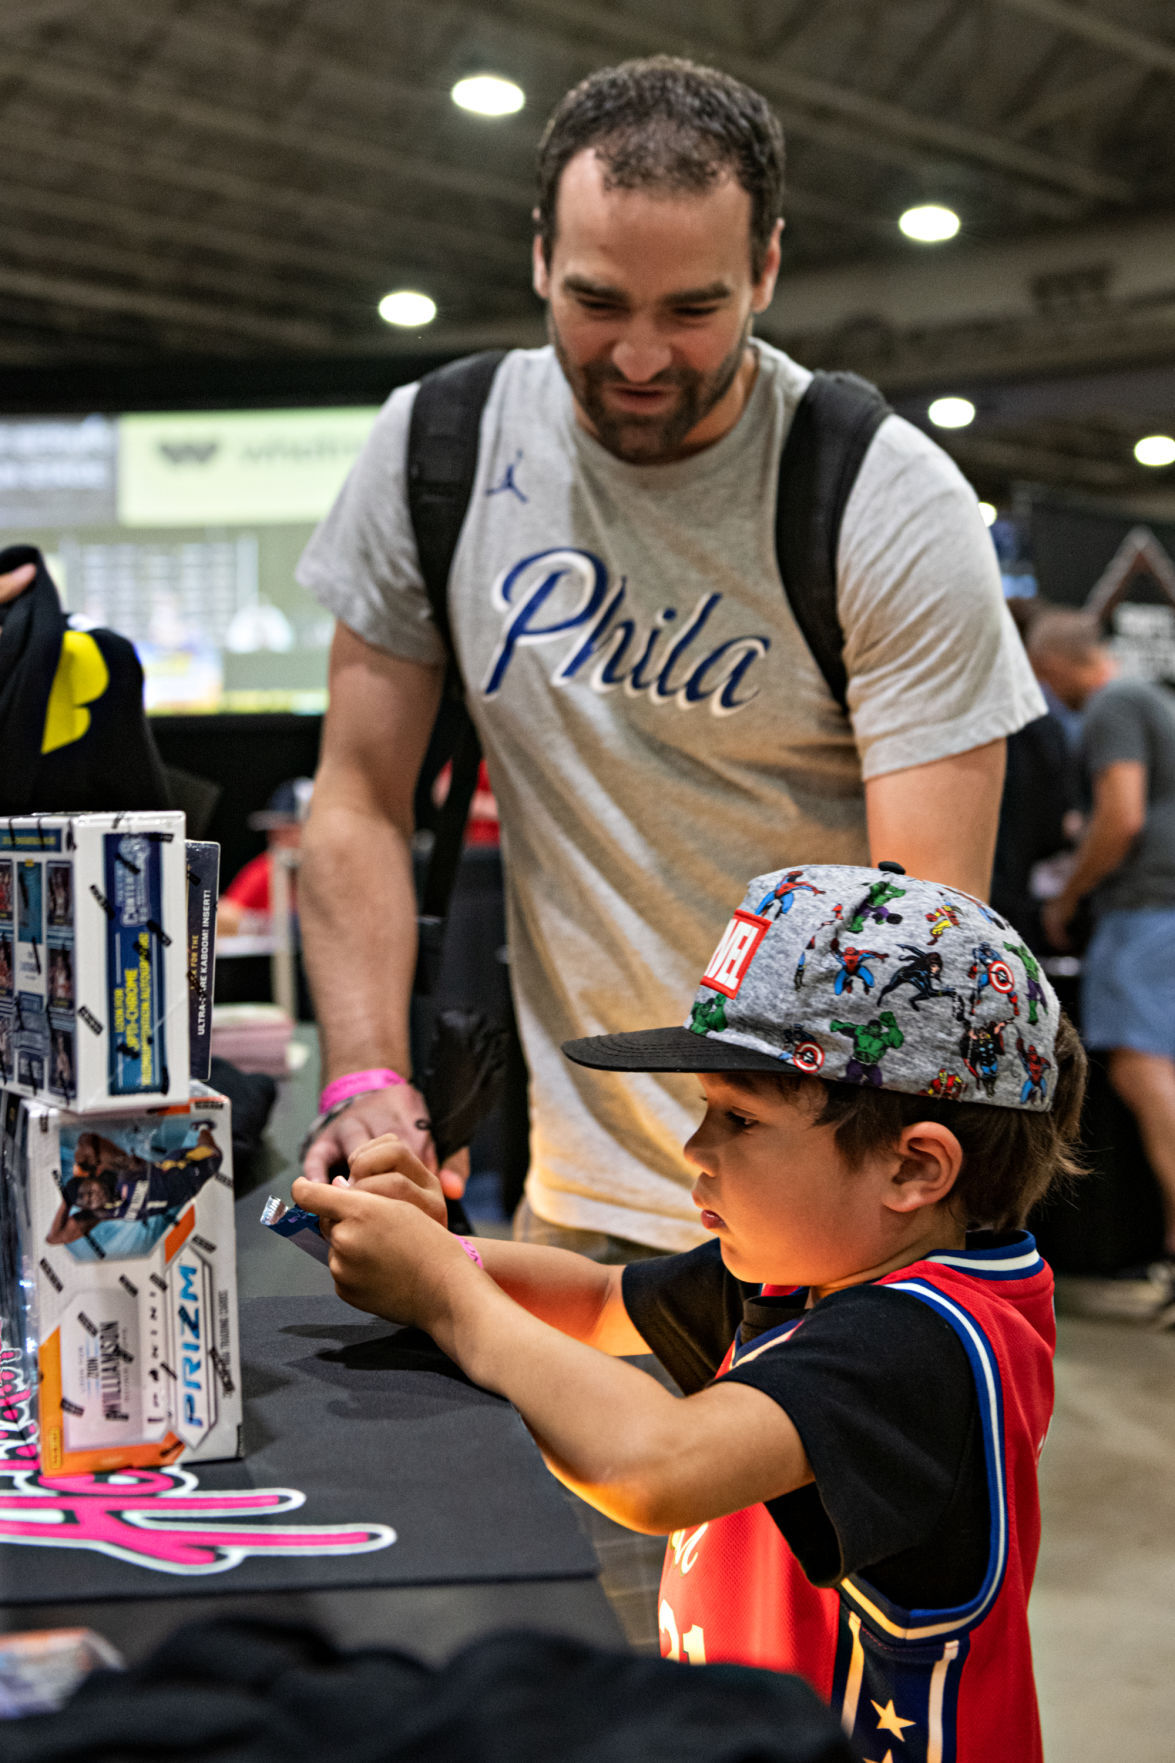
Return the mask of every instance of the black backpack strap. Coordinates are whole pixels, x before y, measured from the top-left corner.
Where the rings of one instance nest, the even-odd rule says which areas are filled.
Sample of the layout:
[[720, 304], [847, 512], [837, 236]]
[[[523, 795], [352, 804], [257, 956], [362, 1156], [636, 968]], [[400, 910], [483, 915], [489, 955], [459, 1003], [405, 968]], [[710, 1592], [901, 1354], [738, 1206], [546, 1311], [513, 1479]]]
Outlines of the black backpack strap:
[[[451, 566], [477, 472], [481, 415], [504, 351], [490, 351], [450, 363], [422, 378], [414, 402], [409, 431], [407, 462], [408, 510], [416, 541], [421, 571], [434, 619], [450, 653], [444, 697], [417, 790], [417, 824], [430, 825], [435, 838], [421, 889], [420, 951], [415, 990], [424, 994], [431, 992], [439, 966], [446, 916], [461, 857], [464, 831], [481, 761], [480, 743], [464, 702], [463, 688], [454, 659], [448, 608], [448, 589]], [[431, 805], [431, 785], [446, 762], [451, 762], [450, 788], [439, 813]]]
[[844, 637], [837, 606], [837, 552], [843, 513], [866, 451], [890, 409], [878, 389], [852, 373], [816, 373], [799, 403], [781, 454], [776, 505], [776, 554], [785, 592], [799, 627], [837, 703], [847, 713], [847, 674], [844, 662]]
[[422, 378], [415, 398], [409, 427], [407, 487], [409, 513], [416, 541], [422, 575], [436, 624], [452, 654], [451, 634], [447, 603], [449, 574], [477, 471], [481, 417], [495, 373], [505, 351], [488, 351], [447, 364]]

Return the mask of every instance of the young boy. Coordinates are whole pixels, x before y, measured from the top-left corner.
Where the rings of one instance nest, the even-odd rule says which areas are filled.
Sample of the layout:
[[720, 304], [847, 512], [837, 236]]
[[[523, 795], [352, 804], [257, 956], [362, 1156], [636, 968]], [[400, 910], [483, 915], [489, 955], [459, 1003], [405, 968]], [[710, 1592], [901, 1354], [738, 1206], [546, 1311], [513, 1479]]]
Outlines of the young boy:
[[[375, 1139], [352, 1157], [352, 1185], [295, 1184], [295, 1198], [324, 1221], [337, 1291], [360, 1308], [424, 1327], [475, 1381], [508, 1397], [524, 1416], [554, 1473], [585, 1499], [634, 1530], [670, 1533], [659, 1608], [664, 1652], [693, 1661], [732, 1660], [801, 1672], [830, 1700], [866, 1759], [1030, 1763], [1041, 1756], [1026, 1611], [1039, 1540], [1036, 1464], [1052, 1408], [1052, 1279], [1022, 1221], [1070, 1159], [1085, 1078], [1082, 1050], [1047, 984], [1031, 1029], [1018, 1018], [1028, 983], [1010, 926], [974, 898], [881, 868], [814, 867], [754, 878], [704, 974], [688, 1025], [568, 1042], [568, 1056], [596, 1069], [697, 1072], [706, 1112], [684, 1155], [698, 1172], [694, 1198], [711, 1241], [690, 1252], [615, 1269], [558, 1249], [448, 1237], [439, 1182], [394, 1138]], [[687, 1392], [677, 1399], [637, 1368], [608, 1357], [654, 1351]], [[863, 978], [860, 939], [887, 994], [884, 1005]], [[798, 876], [787, 913], [757, 909]]]

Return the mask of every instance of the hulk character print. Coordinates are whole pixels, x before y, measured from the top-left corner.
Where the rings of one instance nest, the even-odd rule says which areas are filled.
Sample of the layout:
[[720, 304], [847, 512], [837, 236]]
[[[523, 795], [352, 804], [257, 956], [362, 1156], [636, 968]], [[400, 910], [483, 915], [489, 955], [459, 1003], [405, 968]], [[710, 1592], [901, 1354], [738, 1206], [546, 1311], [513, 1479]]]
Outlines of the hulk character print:
[[892, 1011], [885, 1010], [865, 1024], [854, 1024], [833, 1020], [829, 1025], [831, 1033], [847, 1035], [853, 1041], [853, 1053], [845, 1067], [844, 1081], [881, 1086], [882, 1080], [880, 1066], [881, 1059], [889, 1049], [902, 1047], [905, 1038]]
[[887, 903], [893, 899], [904, 897], [906, 890], [898, 887], [887, 880], [882, 879], [871, 886], [865, 897], [852, 911], [846, 927], [850, 935], [857, 935], [862, 932], [867, 921], [898, 924], [902, 922], [901, 915], [887, 910]]
[[694, 1000], [688, 1026], [691, 1031], [699, 1035], [710, 1033], [722, 1033], [728, 1028], [724, 1000], [720, 994], [704, 999]]

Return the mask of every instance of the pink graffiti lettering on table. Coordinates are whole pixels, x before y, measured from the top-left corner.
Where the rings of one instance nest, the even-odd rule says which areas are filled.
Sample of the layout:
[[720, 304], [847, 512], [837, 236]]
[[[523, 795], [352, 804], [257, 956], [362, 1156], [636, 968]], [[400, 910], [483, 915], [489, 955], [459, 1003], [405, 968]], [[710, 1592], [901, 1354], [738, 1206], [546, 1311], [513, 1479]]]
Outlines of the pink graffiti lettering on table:
[[385, 1548], [396, 1541], [396, 1532], [385, 1524], [310, 1525], [267, 1522], [302, 1507], [306, 1497], [296, 1489], [241, 1489], [202, 1492], [195, 1475], [181, 1469], [132, 1470], [46, 1478], [37, 1471], [36, 1430], [18, 1351], [0, 1348], [0, 1544], [89, 1549], [153, 1571], [184, 1575], [206, 1575], [231, 1570], [248, 1557], [346, 1556]]

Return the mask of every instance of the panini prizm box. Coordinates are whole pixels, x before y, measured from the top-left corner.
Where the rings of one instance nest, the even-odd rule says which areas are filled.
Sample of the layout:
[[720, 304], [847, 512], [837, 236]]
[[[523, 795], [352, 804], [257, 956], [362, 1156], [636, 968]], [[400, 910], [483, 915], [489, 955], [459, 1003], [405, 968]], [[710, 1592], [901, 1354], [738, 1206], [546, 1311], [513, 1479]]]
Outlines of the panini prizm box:
[[196, 1082], [182, 1105], [83, 1117], [7, 1091], [0, 1095], [0, 1300], [7, 1338], [22, 1348], [28, 1384], [37, 1390], [36, 1427], [42, 1473], [55, 1476], [240, 1456], [241, 1404], [229, 1102]]
[[189, 1019], [187, 885], [183, 815], [177, 812], [19, 816], [0, 822], [0, 1085], [80, 1111], [186, 1100], [189, 1080]]

